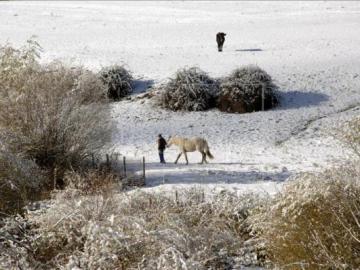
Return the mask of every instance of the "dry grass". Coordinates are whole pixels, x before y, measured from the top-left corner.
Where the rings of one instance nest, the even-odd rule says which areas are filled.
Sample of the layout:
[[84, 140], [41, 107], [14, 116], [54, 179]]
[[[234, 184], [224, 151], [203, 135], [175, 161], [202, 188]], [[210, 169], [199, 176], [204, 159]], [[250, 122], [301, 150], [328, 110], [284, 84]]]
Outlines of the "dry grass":
[[81, 192], [82, 195], [97, 195], [101, 194], [106, 196], [107, 193], [111, 193], [112, 190], [121, 188], [121, 179], [110, 171], [95, 169], [87, 169], [87, 170], [75, 172], [76, 171], [67, 171], [64, 176], [64, 181], [67, 188], [71, 189], [75, 189]]
[[47, 184], [46, 178], [45, 178], [43, 173], [34, 162], [25, 159], [18, 155], [12, 154], [11, 152], [4, 150], [0, 150], [0, 218], [7, 215], [16, 213], [23, 212], [23, 208], [26, 204], [28, 202], [35, 199], [39, 199], [41, 191]]
[[[247, 196], [240, 197], [227, 193], [221, 194], [207, 201], [203, 200], [202, 191], [189, 191], [179, 192], [179, 199], [137, 191], [110, 196], [108, 195], [83, 196], [79, 190], [69, 189], [57, 194], [53, 205], [47, 210], [29, 215], [27, 221], [32, 227], [32, 237], [30, 232], [23, 239], [33, 238], [30, 250], [24, 258], [22, 263], [33, 268], [40, 263], [42, 269], [73, 269], [77, 267], [83, 269], [232, 269], [243, 253], [244, 242], [249, 238], [247, 228], [244, 222], [248, 214], [248, 209], [254, 204], [253, 197]], [[20, 244], [12, 248], [5, 246], [4, 251], [0, 258], [8, 258], [0, 267], [9, 267], [16, 264], [17, 255], [16, 249], [21, 247]]]
[[[358, 269], [360, 265], [360, 171], [358, 167], [345, 167], [330, 170], [320, 174], [304, 174], [286, 185], [283, 192], [273, 198], [262, 198], [247, 195], [239, 196], [226, 192], [205, 198], [201, 190], [184, 190], [168, 195], [135, 191], [117, 194], [103, 186], [106, 192], [86, 192], [87, 181], [95, 178], [102, 179], [98, 174], [89, 175], [83, 187], [73, 174], [74, 182], [80, 189], [69, 188], [55, 194], [49, 208], [29, 213], [26, 220], [9, 219], [1, 229], [6, 237], [0, 242], [0, 247], [3, 251], [0, 255], [0, 267], [8, 269], [18, 266], [28, 269], [39, 267], [43, 269], [194, 269], [231, 269], [242, 264], [265, 265], [281, 269]], [[10, 233], [20, 226], [28, 228], [19, 232]], [[14, 235], [19, 235], [14, 243]]]
[[320, 174], [304, 174], [286, 185], [282, 193], [275, 198], [268, 206], [263, 208], [252, 220], [255, 230], [264, 241], [272, 261], [279, 269], [360, 269], [360, 170], [358, 164], [351, 167], [343, 167], [332, 169]]

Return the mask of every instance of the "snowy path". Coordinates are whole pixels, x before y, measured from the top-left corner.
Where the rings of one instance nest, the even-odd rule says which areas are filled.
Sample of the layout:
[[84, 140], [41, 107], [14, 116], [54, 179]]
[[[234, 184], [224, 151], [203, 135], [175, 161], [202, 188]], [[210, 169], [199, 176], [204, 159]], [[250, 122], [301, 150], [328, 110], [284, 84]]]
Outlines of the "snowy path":
[[[203, 186], [210, 189], [220, 189], [225, 188], [237, 191], [259, 191], [276, 192], [287, 178], [299, 172], [323, 169], [342, 160], [348, 153], [328, 134], [340, 123], [360, 114], [360, 2], [314, 2], [176, 2], [0, 2], [0, 43], [10, 42], [19, 46], [32, 35], [36, 35], [44, 50], [44, 62], [59, 58], [83, 64], [96, 71], [104, 65], [125, 63], [137, 79], [138, 88], [162, 82], [181, 67], [198, 65], [212, 76], [224, 76], [240, 65], [257, 64], [271, 75], [279, 86], [282, 93], [282, 102], [280, 107], [274, 110], [240, 115], [222, 113], [215, 110], [193, 113], [174, 113], [155, 108], [147, 101], [123, 101], [113, 104], [113, 118], [117, 124], [111, 145], [107, 146], [128, 156], [147, 156], [147, 182], [150, 190], [170, 190], [174, 187]], [[201, 158], [197, 152], [189, 154], [190, 165], [159, 165], [155, 142], [158, 132], [166, 135], [205, 136], [215, 157], [209, 165], [194, 164]], [[215, 34], [219, 31], [227, 32], [223, 54], [216, 51]], [[177, 153], [176, 148], [166, 150], [166, 160], [174, 161]]]

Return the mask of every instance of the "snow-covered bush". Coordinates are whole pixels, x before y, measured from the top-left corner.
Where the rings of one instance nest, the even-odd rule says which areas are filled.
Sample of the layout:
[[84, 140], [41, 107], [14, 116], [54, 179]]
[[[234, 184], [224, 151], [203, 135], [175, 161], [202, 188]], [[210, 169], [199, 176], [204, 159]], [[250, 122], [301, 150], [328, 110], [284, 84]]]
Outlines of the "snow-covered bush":
[[264, 87], [264, 109], [269, 109], [274, 107], [279, 102], [275, 92], [277, 88], [269, 74], [268, 74], [263, 70], [256, 66], [252, 66], [250, 65], [234, 70], [231, 75], [223, 79], [222, 80], [220, 86], [220, 93], [217, 102], [217, 106], [221, 111], [230, 112], [243, 113], [256, 111], [260, 111], [262, 108], [262, 92]]
[[100, 72], [100, 76], [102, 80], [107, 86], [107, 94], [109, 98], [114, 100], [118, 100], [129, 95], [132, 91], [133, 78], [127, 69], [121, 66], [114, 65], [114, 66], [107, 67], [103, 68]]
[[81, 104], [86, 104], [84, 105], [90, 104], [94, 102], [107, 102], [107, 88], [99, 76], [91, 71], [83, 68], [79, 68], [72, 69], [75, 74], [74, 86], [73, 90], [76, 94], [76, 95], [80, 100]]
[[215, 99], [218, 92], [218, 82], [210, 77], [204, 72], [198, 68], [192, 67], [193, 68], [179, 70], [175, 75], [175, 78], [171, 78], [169, 82], [162, 86], [160, 95], [158, 99], [158, 103], [160, 107], [176, 111], [182, 110], [185, 111], [202, 111], [210, 109], [215, 106]]
[[[178, 190], [177, 195], [152, 194], [140, 191], [109, 195], [84, 196], [74, 190], [68, 189], [57, 194], [50, 208], [41, 211], [28, 213], [28, 221], [33, 227], [32, 232], [36, 234], [31, 243], [27, 256], [23, 255], [23, 265], [32, 264], [29, 269], [42, 266], [42, 269], [169, 269], [233, 269], [236, 263], [242, 263], [244, 251], [244, 242], [249, 238], [247, 226], [244, 221], [248, 215], [250, 210], [257, 201], [255, 197], [245, 195], [240, 197], [234, 194], [224, 193], [205, 200], [201, 191]], [[6, 258], [7, 254], [6, 250], [0, 254], [0, 262]], [[252, 262], [257, 262], [255, 250], [251, 255]], [[18, 252], [25, 252], [21, 248]], [[37, 258], [35, 263], [32, 258]]]
[[39, 45], [33, 41], [29, 41], [27, 46], [17, 49], [7, 45], [0, 48], [0, 141], [14, 153], [21, 153], [26, 158], [33, 160], [40, 166], [52, 169], [56, 167], [60, 170], [76, 166], [90, 152], [94, 152], [103, 146], [105, 140], [110, 137], [110, 131], [107, 127], [107, 117], [108, 113], [103, 103], [104, 99], [103, 95], [105, 87], [95, 75], [81, 68], [71, 68], [59, 62], [43, 65], [39, 65]]
[[280, 269], [360, 269], [360, 168], [357, 163], [352, 166], [336, 168], [317, 174], [309, 173], [300, 175], [294, 180], [285, 185], [284, 190], [273, 201], [266, 205], [258, 215], [252, 218], [255, 230], [263, 240], [273, 263]]
[[16, 155], [5, 150], [0, 150], [0, 217], [6, 214], [11, 214], [22, 211], [25, 204], [36, 197], [46, 184], [46, 179], [43, 174], [35, 163], [29, 160], [24, 159], [20, 155]]

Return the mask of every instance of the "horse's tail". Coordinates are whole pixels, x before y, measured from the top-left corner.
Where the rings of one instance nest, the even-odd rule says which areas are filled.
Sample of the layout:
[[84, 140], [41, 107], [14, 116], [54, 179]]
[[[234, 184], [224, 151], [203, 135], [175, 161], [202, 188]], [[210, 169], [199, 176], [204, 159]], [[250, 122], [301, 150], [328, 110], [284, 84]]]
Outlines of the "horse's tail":
[[206, 152], [207, 157], [211, 159], [215, 158], [214, 157], [211, 153], [209, 149], [207, 149]]
[[206, 142], [205, 151], [205, 152], [208, 158], [213, 159], [214, 157], [211, 153], [207, 144]]

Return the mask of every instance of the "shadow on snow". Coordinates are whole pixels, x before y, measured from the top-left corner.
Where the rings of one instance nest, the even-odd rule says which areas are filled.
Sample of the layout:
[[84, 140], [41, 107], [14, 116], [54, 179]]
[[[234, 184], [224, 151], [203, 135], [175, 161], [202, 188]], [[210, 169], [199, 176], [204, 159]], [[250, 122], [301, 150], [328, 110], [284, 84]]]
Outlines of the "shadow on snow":
[[287, 171], [273, 172], [267, 172], [252, 170], [245, 171], [233, 170], [230, 168], [222, 167], [216, 168], [217, 165], [225, 166], [228, 165], [248, 165], [250, 164], [238, 163], [210, 163], [206, 165], [192, 164], [187, 165], [183, 164], [177, 164], [169, 163], [165, 164], [153, 163], [146, 163], [146, 170], [147, 174], [146, 179], [146, 183], [148, 187], [156, 186], [164, 184], [241, 184], [254, 184], [258, 182], [282, 182], [291, 176], [291, 172]]
[[321, 104], [321, 103], [329, 100], [329, 96], [325, 94], [316, 92], [290, 91], [284, 92], [280, 91], [279, 93], [280, 99], [280, 104], [278, 108], [281, 109], [296, 109], [304, 107], [308, 107], [315, 106]]
[[135, 79], [132, 84], [133, 90], [132, 94], [138, 94], [146, 92], [146, 90], [153, 86], [154, 82], [154, 80], [145, 80]]
[[262, 49], [258, 48], [251, 48], [247, 49], [237, 49], [234, 51], [241, 52], [256, 52], [263, 51]]

